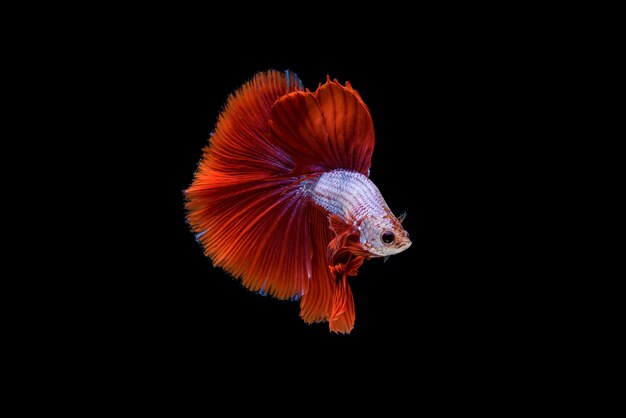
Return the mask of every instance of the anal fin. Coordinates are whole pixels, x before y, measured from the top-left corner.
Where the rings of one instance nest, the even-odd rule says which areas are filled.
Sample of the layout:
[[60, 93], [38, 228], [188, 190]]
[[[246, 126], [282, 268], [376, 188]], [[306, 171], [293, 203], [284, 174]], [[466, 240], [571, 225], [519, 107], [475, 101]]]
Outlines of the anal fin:
[[331, 313], [329, 320], [329, 325], [330, 331], [340, 333], [348, 333], [353, 329], [355, 320], [355, 311], [354, 300], [348, 280], [348, 276], [356, 276], [358, 268], [364, 261], [363, 257], [353, 255], [345, 252], [341, 257], [343, 262], [339, 262], [330, 268], [336, 278], [335, 283]]
[[355, 316], [354, 299], [347, 278], [347, 274], [344, 273], [340, 275], [335, 285], [331, 315], [329, 319], [329, 328], [331, 332], [344, 333], [348, 333], [354, 328]]

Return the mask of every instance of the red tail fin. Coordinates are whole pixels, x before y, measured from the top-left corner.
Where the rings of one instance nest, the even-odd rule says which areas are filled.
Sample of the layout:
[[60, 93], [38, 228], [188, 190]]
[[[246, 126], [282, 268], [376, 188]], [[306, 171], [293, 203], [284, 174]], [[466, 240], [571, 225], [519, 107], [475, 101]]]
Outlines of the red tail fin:
[[188, 220], [204, 249], [215, 265], [223, 268], [235, 277], [241, 278], [244, 285], [252, 290], [270, 294], [282, 299], [300, 297], [306, 290], [309, 278], [312, 274], [310, 232], [307, 227], [312, 210], [305, 200], [296, 198], [297, 189], [289, 189], [297, 179], [290, 174], [294, 167], [292, 158], [269, 140], [269, 119], [272, 105], [279, 97], [302, 88], [297, 76], [271, 71], [256, 76], [231, 97], [219, 119], [191, 186], [186, 192], [187, 200]]

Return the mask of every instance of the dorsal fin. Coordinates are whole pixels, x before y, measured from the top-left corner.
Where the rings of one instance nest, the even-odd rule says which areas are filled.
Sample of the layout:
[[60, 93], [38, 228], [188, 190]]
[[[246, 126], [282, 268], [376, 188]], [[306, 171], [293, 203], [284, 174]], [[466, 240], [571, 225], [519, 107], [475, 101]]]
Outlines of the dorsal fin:
[[270, 128], [273, 142], [286, 152], [295, 162], [297, 174], [313, 172], [321, 172], [341, 168], [354, 170], [368, 176], [375, 139], [373, 123], [369, 110], [358, 94], [349, 83], [345, 86], [329, 79], [326, 83], [318, 88], [315, 93], [300, 91], [283, 96], [272, 107]]

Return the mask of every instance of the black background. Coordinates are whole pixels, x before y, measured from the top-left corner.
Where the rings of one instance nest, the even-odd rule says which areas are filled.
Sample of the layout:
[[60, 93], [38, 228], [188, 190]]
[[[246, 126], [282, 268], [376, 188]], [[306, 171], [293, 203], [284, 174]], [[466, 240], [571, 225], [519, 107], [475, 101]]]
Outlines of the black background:
[[[43, 267], [36, 280], [15, 280], [41, 290], [41, 304], [27, 293], [28, 303], [11, 315], [33, 314], [35, 327], [23, 327], [25, 333], [37, 336], [34, 359], [46, 351], [65, 377], [65, 363], [54, 348], [92, 377], [91, 364], [113, 369], [115, 387], [128, 381], [131, 397], [139, 386], [128, 371], [174, 386], [191, 377], [247, 394], [270, 385], [266, 377], [275, 375], [298, 390], [308, 377], [322, 377], [323, 400], [351, 386], [341, 384], [355, 370], [366, 374], [362, 384], [377, 389], [395, 383], [412, 392], [404, 397], [412, 401], [424, 388], [443, 389], [444, 403], [452, 399], [447, 388], [460, 380], [461, 392], [473, 388], [488, 368], [497, 373], [486, 376], [506, 393], [512, 365], [532, 375], [534, 358], [550, 357], [550, 342], [571, 319], [569, 311], [558, 306], [565, 286], [555, 283], [560, 265], [542, 266], [559, 244], [549, 229], [561, 216], [548, 210], [547, 197], [565, 181], [566, 172], [537, 195], [537, 170], [564, 157], [559, 153], [545, 153], [561, 126], [540, 124], [553, 116], [560, 91], [554, 87], [570, 69], [549, 65], [568, 35], [560, 32], [555, 42], [529, 41], [535, 29], [528, 20], [507, 30], [513, 17], [488, 10], [481, 21], [451, 9], [437, 16], [398, 10], [391, 19], [379, 18], [366, 22], [337, 10], [314, 11], [315, 19], [293, 19], [280, 25], [256, 19], [264, 27], [247, 34], [238, 15], [201, 14], [199, 23], [180, 21], [191, 33], [167, 20], [150, 18], [148, 11], [128, 20], [128, 34], [116, 18], [106, 22], [93, 38], [71, 29], [63, 42], [53, 42], [49, 54], [38, 58], [32, 78], [54, 87], [45, 105], [35, 100], [37, 121], [54, 106], [61, 114], [38, 141], [25, 143], [69, 175], [59, 182], [46, 178], [49, 173], [39, 168], [28, 192], [37, 195], [35, 222], [27, 228], [33, 256], [23, 268]], [[356, 326], [350, 335], [329, 334], [327, 324], [307, 325], [300, 320], [298, 304], [255, 295], [209, 263], [185, 222], [183, 190], [189, 186], [204, 146], [227, 96], [256, 73], [270, 69], [294, 71], [311, 90], [328, 75], [352, 83], [371, 109], [377, 136], [371, 175], [394, 213], [408, 212], [405, 224], [414, 246], [383, 264], [381, 260], [367, 260], [351, 283], [356, 303]], [[264, 382], [260, 386], [230, 372], [237, 364]], [[54, 234], [30, 233], [42, 223], [58, 227]], [[320, 357], [334, 357], [327, 371], [310, 361]], [[347, 30], [339, 35], [325, 30], [330, 19]], [[225, 385], [215, 371], [223, 368], [236, 382]], [[42, 206], [54, 206], [65, 218], [42, 214]], [[318, 400], [317, 391], [303, 391], [298, 401]], [[362, 399], [369, 406], [376, 397], [345, 397], [351, 406]], [[67, 65], [57, 51], [62, 45], [71, 45]], [[38, 194], [42, 183], [53, 185], [44, 202]], [[207, 30], [222, 17], [229, 29]], [[39, 259], [41, 253], [55, 250], [51, 264]], [[306, 350], [313, 341], [324, 341], [323, 350]], [[167, 371], [184, 374], [184, 378], [167, 379]], [[298, 44], [306, 31], [314, 42]], [[65, 135], [76, 129], [78, 140], [70, 141]], [[532, 379], [532, 388], [545, 379], [539, 374]], [[63, 154], [61, 159], [50, 158], [52, 149]], [[67, 234], [67, 225], [76, 226], [76, 235]], [[545, 224], [533, 225], [534, 220], [547, 217]], [[477, 387], [491, 399], [493, 391]], [[406, 375], [409, 385], [395, 376]], [[72, 101], [68, 111], [62, 101]], [[38, 333], [37, 324], [48, 332]]]
[[[302, 54], [297, 56], [275, 53], [253, 58], [196, 49], [167, 46], [144, 51], [138, 67], [118, 70], [131, 92], [119, 108], [120, 115], [133, 121], [133, 128], [119, 137], [119, 152], [134, 175], [125, 179], [130, 210], [127, 229], [119, 244], [127, 263], [109, 291], [114, 291], [122, 330], [135, 337], [142, 335], [182, 347], [207, 344], [239, 337], [376, 338], [398, 339], [412, 345], [427, 341], [431, 352], [493, 340], [513, 342], [524, 329], [521, 319], [532, 315], [532, 308], [524, 305], [525, 286], [522, 264], [512, 259], [510, 209], [517, 204], [509, 191], [517, 186], [507, 167], [516, 163], [515, 150], [524, 131], [521, 122], [512, 115], [512, 99], [524, 88], [512, 61], [490, 48], [482, 51], [465, 46], [450, 50], [421, 45], [401, 56], [381, 51], [374, 54], [339, 54], [340, 58]], [[394, 213], [408, 212], [405, 227], [411, 233], [412, 248], [387, 260], [368, 260], [351, 281], [356, 307], [356, 326], [349, 336], [330, 334], [327, 324], [306, 325], [299, 317], [299, 304], [253, 294], [208, 261], [186, 225], [182, 191], [190, 185], [199, 158], [227, 96], [257, 72], [271, 69], [294, 71], [312, 91], [328, 75], [342, 82], [350, 81], [370, 108], [377, 134], [371, 176]]]

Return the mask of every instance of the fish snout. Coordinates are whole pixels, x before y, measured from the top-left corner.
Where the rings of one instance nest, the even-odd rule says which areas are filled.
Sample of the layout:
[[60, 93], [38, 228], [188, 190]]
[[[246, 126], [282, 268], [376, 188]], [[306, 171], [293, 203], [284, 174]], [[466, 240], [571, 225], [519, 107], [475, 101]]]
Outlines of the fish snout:
[[400, 252], [404, 251], [409, 248], [412, 244], [408, 231], [405, 230], [404, 229], [399, 237], [397, 245], [398, 252]]

